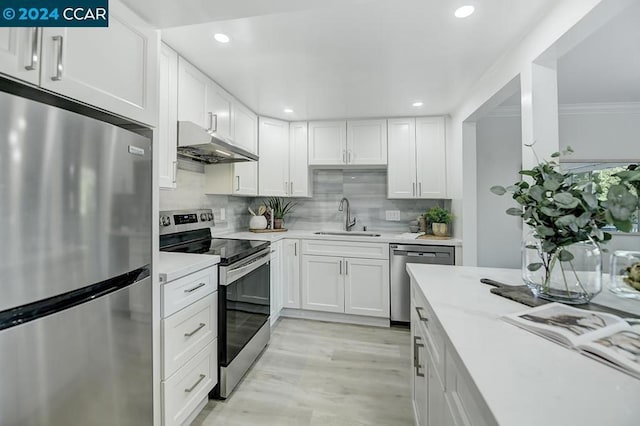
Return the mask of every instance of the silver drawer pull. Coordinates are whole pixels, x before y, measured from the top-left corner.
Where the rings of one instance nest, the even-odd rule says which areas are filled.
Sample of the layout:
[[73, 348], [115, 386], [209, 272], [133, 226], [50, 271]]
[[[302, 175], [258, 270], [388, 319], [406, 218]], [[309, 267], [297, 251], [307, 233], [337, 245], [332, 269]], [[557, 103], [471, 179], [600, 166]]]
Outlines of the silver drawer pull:
[[202, 282], [197, 285], [189, 289], [184, 290], [185, 293], [190, 293], [206, 285], [206, 283]]
[[185, 390], [184, 391], [188, 393], [192, 392], [205, 378], [206, 376], [200, 373], [199, 378], [190, 388], [185, 388]]
[[29, 65], [25, 66], [25, 69], [30, 71], [32, 70], [36, 70], [38, 63], [39, 59], [38, 54], [38, 27], [33, 27], [32, 30], [32, 39], [30, 63]]
[[414, 336], [414, 363], [416, 376], [420, 377], [424, 377], [424, 372], [420, 371], [423, 366], [420, 364], [419, 355], [419, 349], [417, 348], [425, 348], [424, 344], [418, 342], [423, 339], [419, 336]]
[[428, 322], [430, 320], [426, 317], [423, 317], [421, 313], [421, 312], [425, 309], [421, 307], [415, 307], [415, 309], [417, 313], [419, 319], [424, 322]]
[[207, 324], [203, 323], [200, 323], [198, 327], [192, 331], [184, 334], [185, 337], [190, 337], [192, 336], [202, 329]]
[[57, 35], [59, 36], [52, 36], [52, 40], [59, 43], [58, 54], [57, 58], [55, 71], [55, 75], [50, 78], [54, 81], [58, 81], [62, 80], [64, 66], [63, 65], [63, 53], [64, 41], [63, 36]]

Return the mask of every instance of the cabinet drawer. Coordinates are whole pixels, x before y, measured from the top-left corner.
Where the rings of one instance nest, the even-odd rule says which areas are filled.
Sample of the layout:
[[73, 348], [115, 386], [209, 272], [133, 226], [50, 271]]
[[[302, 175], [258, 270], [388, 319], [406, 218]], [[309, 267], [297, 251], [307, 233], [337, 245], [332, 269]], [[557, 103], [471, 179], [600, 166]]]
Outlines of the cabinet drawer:
[[165, 284], [161, 286], [162, 314], [163, 318], [166, 318], [203, 297], [217, 290], [217, 266], [207, 268], [184, 277]]
[[164, 426], [181, 425], [188, 418], [217, 382], [217, 339], [214, 339], [201, 351], [170, 378], [162, 383], [162, 395], [164, 403], [163, 410]]
[[412, 295], [415, 305], [414, 309], [418, 315], [420, 325], [425, 336], [426, 349], [429, 353], [441, 382], [444, 383], [445, 379], [445, 365], [444, 361], [445, 349], [444, 331], [438, 320], [421, 291], [412, 284]]
[[209, 342], [217, 337], [217, 291], [188, 306], [162, 321], [163, 351], [163, 378], [167, 379], [196, 354], [206, 347]]
[[445, 359], [446, 369], [446, 397], [449, 410], [450, 409], [456, 425], [464, 426], [477, 425], [483, 426], [495, 423], [479, 392], [473, 384], [465, 371], [459, 368], [459, 363], [454, 357], [451, 351], [447, 351]]
[[302, 240], [302, 254], [307, 255], [338, 256], [375, 259], [388, 259], [389, 253], [389, 248], [388, 244], [380, 243], [368, 243], [341, 241], [313, 240]]

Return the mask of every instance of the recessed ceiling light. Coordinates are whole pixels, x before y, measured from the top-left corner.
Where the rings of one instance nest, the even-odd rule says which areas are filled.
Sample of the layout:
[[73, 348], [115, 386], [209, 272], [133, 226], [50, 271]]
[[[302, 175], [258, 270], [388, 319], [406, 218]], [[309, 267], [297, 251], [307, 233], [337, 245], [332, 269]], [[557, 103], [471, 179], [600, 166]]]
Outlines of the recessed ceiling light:
[[415, 107], [419, 107], [423, 106], [423, 102], [419, 101], [415, 102], [411, 105]]
[[456, 9], [454, 13], [457, 18], [465, 18], [469, 16], [474, 13], [475, 9], [475, 7], [471, 5], [465, 5]]
[[214, 39], [220, 43], [227, 43], [230, 41], [230, 37], [225, 34], [220, 33], [216, 33], [214, 36]]
[[289, 108], [285, 108], [284, 111], [286, 113], [292, 113], [294, 112], [293, 109]]

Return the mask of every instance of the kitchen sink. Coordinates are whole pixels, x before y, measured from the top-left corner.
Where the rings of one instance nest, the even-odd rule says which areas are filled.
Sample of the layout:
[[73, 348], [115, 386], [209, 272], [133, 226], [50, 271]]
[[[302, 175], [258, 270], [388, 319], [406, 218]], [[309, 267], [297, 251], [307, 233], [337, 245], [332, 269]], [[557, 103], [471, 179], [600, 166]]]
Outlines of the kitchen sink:
[[382, 235], [381, 234], [362, 232], [341, 232], [337, 231], [335, 232], [331, 232], [319, 231], [321, 232], [317, 232], [313, 233], [316, 235], [339, 236], [346, 236], [369, 237], [379, 237]]

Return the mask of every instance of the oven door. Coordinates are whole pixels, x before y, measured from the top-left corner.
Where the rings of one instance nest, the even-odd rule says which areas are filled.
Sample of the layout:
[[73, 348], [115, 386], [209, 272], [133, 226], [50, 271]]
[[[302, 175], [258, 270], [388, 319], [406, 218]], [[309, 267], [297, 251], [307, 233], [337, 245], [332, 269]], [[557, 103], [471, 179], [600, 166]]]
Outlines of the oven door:
[[221, 367], [227, 367], [260, 329], [269, 321], [270, 309], [270, 249], [267, 248], [235, 264], [220, 269], [219, 301], [219, 342], [220, 348], [219, 360]]

